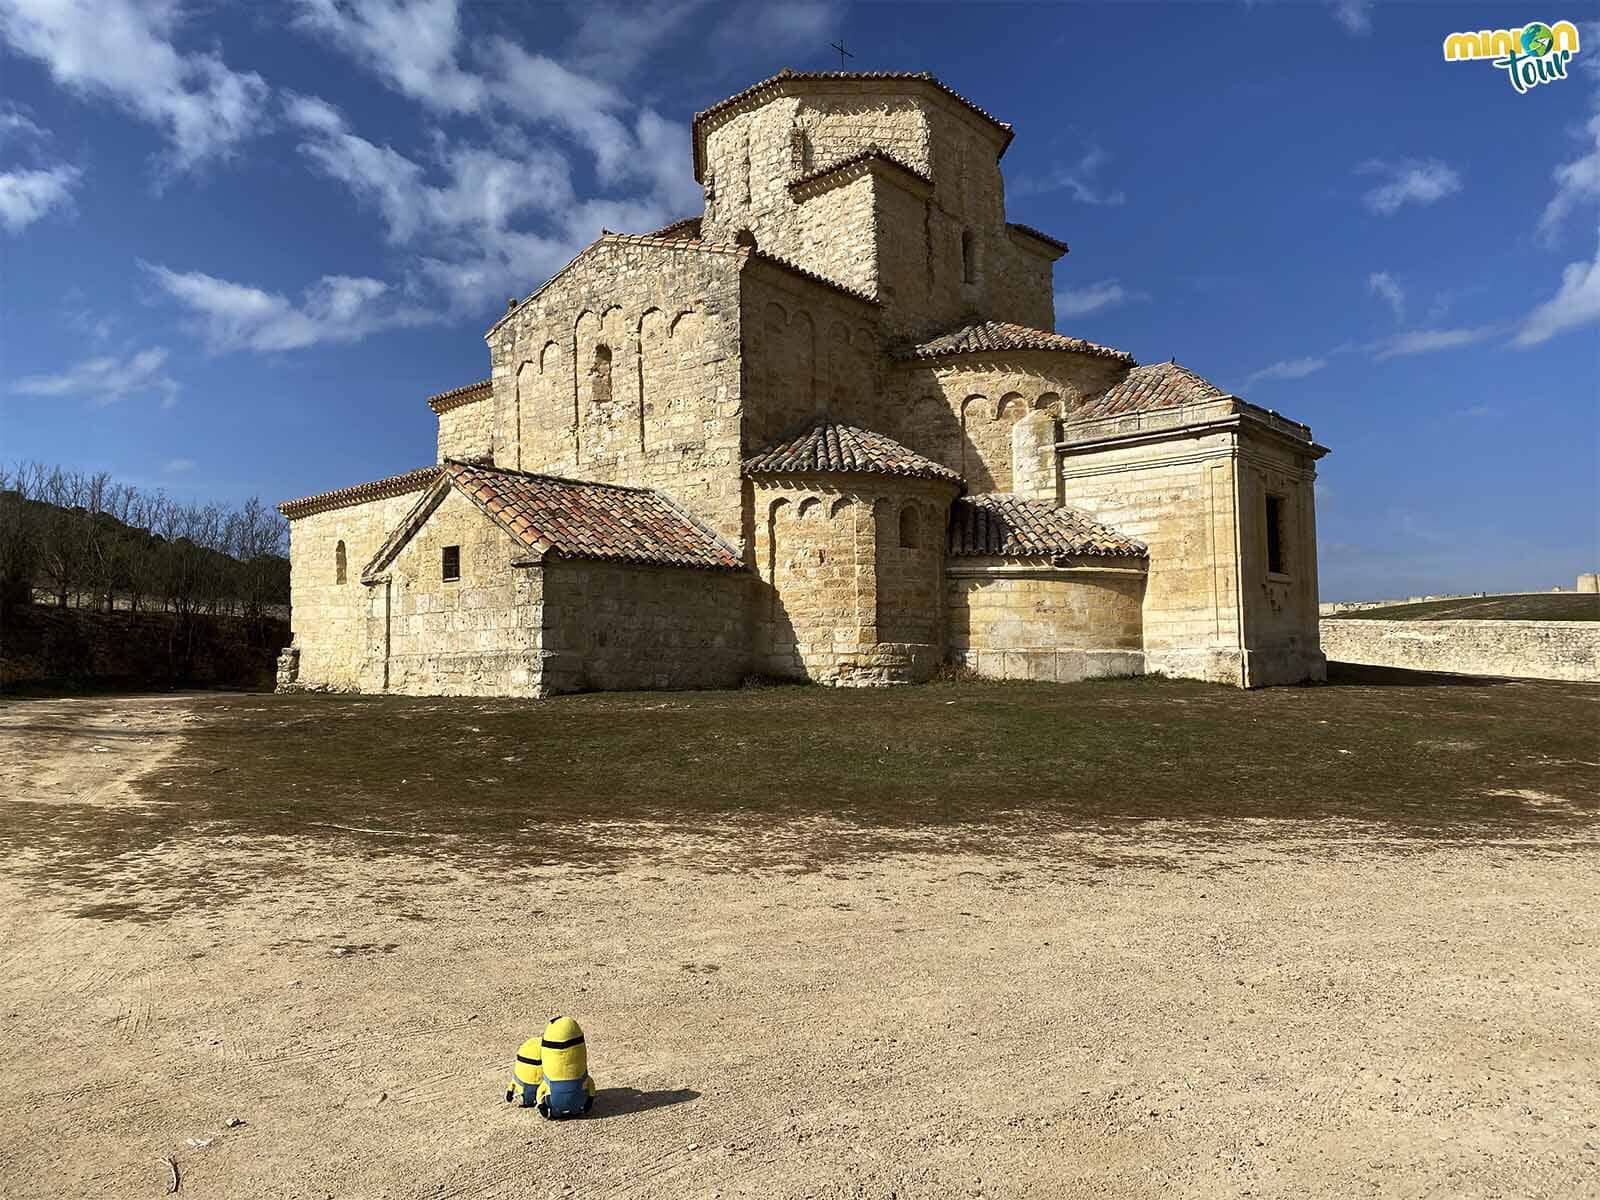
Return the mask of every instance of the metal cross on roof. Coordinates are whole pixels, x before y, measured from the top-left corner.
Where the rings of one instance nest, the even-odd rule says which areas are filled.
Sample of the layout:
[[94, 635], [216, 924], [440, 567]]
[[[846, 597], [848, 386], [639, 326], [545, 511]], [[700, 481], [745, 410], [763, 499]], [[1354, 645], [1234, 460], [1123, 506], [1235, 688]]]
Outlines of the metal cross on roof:
[[841, 38], [839, 42], [830, 43], [830, 47], [838, 52], [840, 56], [840, 70], [845, 71], [845, 59], [855, 57], [852, 53], [848, 52]]

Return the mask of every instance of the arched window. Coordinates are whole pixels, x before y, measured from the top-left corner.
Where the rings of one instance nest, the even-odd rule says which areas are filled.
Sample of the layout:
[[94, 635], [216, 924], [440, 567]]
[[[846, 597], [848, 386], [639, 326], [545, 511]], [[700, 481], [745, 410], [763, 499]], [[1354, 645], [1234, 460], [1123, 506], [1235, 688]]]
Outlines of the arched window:
[[899, 544], [901, 548], [917, 548], [920, 544], [920, 522], [916, 506], [909, 503], [902, 507], [899, 517]]
[[967, 283], [975, 282], [975, 239], [971, 230], [963, 230], [961, 237], [962, 277], [963, 281]]
[[747, 248], [753, 251], [757, 249], [757, 240], [752, 231], [747, 228], [741, 230], [736, 234], [735, 243], [739, 246]]
[[343, 540], [338, 540], [336, 547], [336, 583], [343, 586], [347, 581], [347, 556], [346, 545]]
[[612, 351], [606, 344], [598, 344], [595, 348], [593, 360], [589, 372], [593, 402], [597, 405], [609, 404], [612, 398]]

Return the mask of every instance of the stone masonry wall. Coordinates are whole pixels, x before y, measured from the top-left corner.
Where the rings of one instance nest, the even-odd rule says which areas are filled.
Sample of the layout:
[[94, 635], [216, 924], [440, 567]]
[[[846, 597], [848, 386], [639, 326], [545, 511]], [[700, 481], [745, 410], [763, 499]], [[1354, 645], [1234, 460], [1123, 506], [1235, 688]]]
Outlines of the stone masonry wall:
[[[1063, 502], [1148, 545], [1149, 570], [1142, 615], [1147, 670], [1240, 685], [1243, 681], [1235, 495], [1236, 460], [1233, 434], [1222, 431], [1175, 439], [1063, 452]], [[1064, 435], [1071, 442], [1075, 431], [1069, 422]]]
[[[1242, 426], [1240, 463], [1241, 591], [1244, 603], [1245, 674], [1250, 687], [1325, 679], [1325, 663], [1318, 645], [1318, 572], [1314, 506], [1315, 465], [1303, 452], [1277, 438], [1254, 434], [1252, 424]], [[1267, 496], [1279, 499], [1282, 572], [1268, 570]]]
[[964, 558], [952, 561], [947, 571], [950, 661], [989, 678], [1066, 682], [1105, 675], [1139, 674], [1143, 669], [1141, 608], [1146, 580], [1144, 570], [1135, 567], [1086, 565], [1056, 567], [1028, 560]]
[[1100, 394], [1127, 371], [1125, 364], [1089, 355], [1021, 352], [1009, 354], [960, 356], [941, 363], [900, 364], [889, 379], [889, 410], [884, 430], [913, 449], [961, 473], [971, 494], [1012, 491], [1012, 427], [1030, 410], [1066, 414], [1088, 397]]
[[[946, 483], [849, 475], [790, 480], [759, 480], [753, 487], [755, 561], [761, 584], [754, 600], [757, 656], [762, 672], [839, 684], [895, 682], [928, 677], [943, 655], [939, 586], [945, 528], [954, 488]], [[903, 528], [912, 546], [901, 546]]]
[[[296, 686], [351, 691], [358, 687], [365, 650], [367, 594], [360, 580], [361, 572], [383, 544], [391, 530], [417, 502], [420, 491], [312, 514], [290, 521], [291, 623], [299, 656]], [[345, 574], [343, 584], [337, 580], [338, 548], [344, 546]]]
[[594, 561], [551, 558], [545, 568], [544, 614], [545, 682], [550, 692], [663, 688], [725, 687], [736, 685], [752, 667], [748, 612], [754, 579], [750, 574], [682, 568], [653, 568]]
[[1321, 650], [1332, 661], [1461, 674], [1591, 682], [1600, 682], [1600, 622], [1485, 620], [1390, 621], [1372, 619], [1323, 619], [1320, 624]]
[[745, 275], [743, 293], [743, 454], [755, 454], [819, 413], [830, 412], [839, 419], [881, 429], [881, 360], [876, 309], [818, 284], [762, 264], [751, 264]]
[[[742, 231], [750, 231], [761, 249], [880, 297], [885, 303], [885, 327], [898, 335], [924, 335], [953, 325], [972, 313], [1051, 329], [1054, 308], [1049, 258], [1018, 243], [1007, 231], [1002, 178], [997, 159], [1002, 134], [954, 101], [917, 86], [807, 83], [803, 94], [774, 97], [758, 107], [714, 121], [705, 142], [705, 237], [730, 242]], [[795, 194], [790, 183], [874, 145], [932, 179], [932, 187], [864, 176], [839, 187]]]
[[[367, 586], [366, 650], [361, 690], [419, 695], [539, 695], [541, 690], [542, 577], [539, 569], [511, 565], [528, 552], [457, 491], [451, 490], [386, 570], [387, 581]], [[460, 579], [448, 582], [442, 575], [443, 549], [449, 545], [459, 547]]]
[[441, 463], [445, 458], [472, 459], [490, 456], [493, 450], [494, 405], [490, 399], [482, 399], [449, 409], [438, 415], [437, 458]]
[[740, 255], [614, 242], [592, 246], [572, 267], [489, 331], [494, 393], [494, 453], [497, 466], [599, 481], [659, 488], [737, 545], [741, 532], [740, 431], [741, 427], [739, 273]]

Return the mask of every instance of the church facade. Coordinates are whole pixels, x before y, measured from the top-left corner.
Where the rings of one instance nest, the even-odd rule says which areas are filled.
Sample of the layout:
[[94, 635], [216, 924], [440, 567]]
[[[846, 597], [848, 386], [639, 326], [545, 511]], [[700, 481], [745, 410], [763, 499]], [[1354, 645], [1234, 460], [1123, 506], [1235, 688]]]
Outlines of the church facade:
[[1067, 245], [1006, 217], [1000, 164], [1013, 130], [926, 74], [784, 72], [694, 116], [694, 173], [705, 189], [704, 213], [643, 236], [606, 232], [487, 331], [491, 378], [430, 398], [439, 435], [434, 465], [280, 505], [290, 524], [294, 642], [280, 666], [281, 686], [421, 694], [543, 695], [576, 690], [729, 685], [755, 673], [855, 686], [921, 681], [947, 663], [989, 677], [1062, 681], [1151, 671], [1253, 687], [1321, 679], [1313, 478], [1323, 449], [1306, 426], [1228, 394], [1173, 361], [1139, 366], [1130, 354], [1054, 331], [1053, 272]]

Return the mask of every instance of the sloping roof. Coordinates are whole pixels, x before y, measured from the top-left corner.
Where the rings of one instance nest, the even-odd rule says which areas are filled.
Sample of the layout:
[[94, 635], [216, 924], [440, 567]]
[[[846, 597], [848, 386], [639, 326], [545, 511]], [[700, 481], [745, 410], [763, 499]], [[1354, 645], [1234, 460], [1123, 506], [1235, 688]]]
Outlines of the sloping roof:
[[744, 474], [870, 473], [936, 479], [959, 483], [961, 478], [957, 472], [917, 453], [883, 434], [838, 422], [823, 415], [766, 450], [744, 460]]
[[324, 511], [423, 490], [438, 477], [440, 469], [436, 464], [401, 474], [280, 503], [277, 507], [279, 512], [288, 519], [292, 520]]
[[691, 130], [694, 153], [694, 175], [697, 180], [703, 180], [700, 129], [706, 120], [744, 102], [782, 94], [785, 88], [798, 83], [823, 82], [916, 82], [924, 84], [954, 100], [1003, 133], [1004, 139], [997, 156], [1002, 156], [1015, 134], [1010, 123], [1001, 121], [927, 72], [800, 72], [785, 68], [776, 74], [758, 82], [693, 115]]
[[1069, 555], [1092, 555], [1138, 557], [1148, 553], [1145, 545], [1072, 509], [1024, 499], [1008, 492], [959, 497], [952, 506], [948, 554], [952, 556], [1027, 557], [1049, 557]]
[[[550, 552], [564, 557], [653, 565], [739, 570], [744, 567], [736, 552], [716, 534], [657, 491], [534, 474], [447, 459], [442, 482], [457, 489], [538, 558]], [[382, 552], [367, 571], [379, 569], [385, 560]]]
[[702, 221], [701, 216], [689, 216], [676, 221], [647, 235], [653, 238], [671, 240], [700, 240]]
[[880, 164], [909, 177], [919, 183], [931, 186], [933, 181], [927, 173], [902, 161], [890, 151], [874, 144], [794, 179], [787, 185], [791, 191], [798, 190], [856, 168]]
[[965, 354], [1028, 350], [1063, 351], [1096, 356], [1133, 364], [1136, 360], [1126, 352], [1065, 335], [1000, 321], [987, 321], [967, 324], [927, 341], [901, 347], [894, 352], [895, 357], [906, 360], [923, 360]]
[[492, 380], [485, 379], [440, 393], [428, 398], [427, 402], [432, 411], [438, 414], [481, 400], [489, 398], [492, 394]]
[[1069, 253], [1069, 248], [1068, 244], [1033, 227], [1019, 222], [1007, 222], [1007, 229], [1026, 235], [1057, 249], [1063, 254]]
[[1071, 414], [1074, 421], [1105, 417], [1146, 410], [1177, 407], [1223, 398], [1227, 393], [1174, 361], [1138, 366], [1100, 397]]
[[637, 246], [688, 252], [728, 255], [744, 261], [754, 260], [817, 284], [865, 304], [880, 306], [881, 302], [875, 297], [770, 253], [733, 243], [707, 241], [697, 237], [685, 236], [682, 230], [692, 218], [650, 234], [624, 234], [603, 230], [600, 236], [525, 297], [510, 306], [491, 326], [485, 336], [489, 337], [520, 308], [535, 299], [580, 261], [599, 247], [609, 245]]

